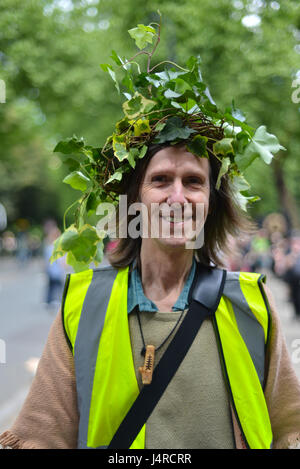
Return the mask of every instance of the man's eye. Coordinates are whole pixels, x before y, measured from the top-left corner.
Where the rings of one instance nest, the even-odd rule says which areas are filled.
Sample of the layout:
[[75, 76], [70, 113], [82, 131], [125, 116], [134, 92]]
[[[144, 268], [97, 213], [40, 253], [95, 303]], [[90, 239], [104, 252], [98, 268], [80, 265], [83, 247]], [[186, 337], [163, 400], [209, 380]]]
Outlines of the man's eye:
[[156, 175], [158, 176], [153, 176], [152, 178], [152, 182], [166, 182], [167, 179], [166, 176], [162, 175]]
[[192, 177], [188, 178], [187, 182], [191, 184], [203, 184], [204, 181], [201, 178], [197, 177]]

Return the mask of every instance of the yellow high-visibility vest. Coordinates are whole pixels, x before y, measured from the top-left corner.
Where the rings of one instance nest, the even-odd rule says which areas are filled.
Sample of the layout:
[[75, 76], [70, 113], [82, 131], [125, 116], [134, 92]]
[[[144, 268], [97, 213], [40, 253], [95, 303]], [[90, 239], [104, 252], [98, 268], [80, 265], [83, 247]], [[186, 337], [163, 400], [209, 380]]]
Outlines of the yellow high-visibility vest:
[[[62, 309], [65, 334], [74, 356], [79, 415], [78, 448], [107, 448], [117, 429], [139, 393], [134, 366], [131, 345], [127, 310], [128, 268], [116, 270], [111, 266], [68, 275], [66, 281]], [[272, 430], [263, 390], [265, 373], [265, 353], [270, 333], [270, 317], [269, 310], [262, 286], [264, 276], [254, 273], [227, 272], [224, 291], [213, 320], [222, 368], [231, 403], [247, 447], [254, 449], [270, 449], [272, 445]], [[130, 449], [145, 449], [145, 424], [132, 444]]]

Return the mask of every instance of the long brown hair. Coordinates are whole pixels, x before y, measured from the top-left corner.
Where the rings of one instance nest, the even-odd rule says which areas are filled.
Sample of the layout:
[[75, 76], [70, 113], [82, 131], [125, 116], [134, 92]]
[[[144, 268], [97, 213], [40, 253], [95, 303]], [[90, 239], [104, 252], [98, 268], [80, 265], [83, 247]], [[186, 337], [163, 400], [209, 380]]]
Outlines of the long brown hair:
[[[244, 232], [251, 232], [254, 228], [254, 224], [248, 215], [238, 207], [234, 200], [234, 198], [228, 177], [223, 176], [219, 190], [215, 189], [220, 167], [220, 163], [214, 155], [209, 156], [210, 166], [210, 196], [209, 205], [210, 209], [204, 227], [204, 245], [195, 251], [199, 262], [208, 265], [215, 264], [213, 265], [223, 266], [223, 255], [228, 253], [228, 249], [227, 245], [230, 236], [235, 237]], [[151, 159], [157, 152], [166, 147], [170, 146], [170, 144], [165, 144], [161, 145], [150, 145], [144, 158], [138, 161], [135, 170], [123, 179], [121, 190], [123, 194], [127, 194], [127, 212], [129, 206], [133, 203], [138, 201], [140, 188], [148, 165]], [[141, 237], [134, 239], [127, 237], [125, 238], [120, 238], [115, 248], [108, 253], [108, 260], [114, 267], [119, 268], [130, 266], [135, 260], [140, 266], [140, 261]], [[133, 217], [128, 214], [128, 225]], [[117, 208], [117, 224], [119, 219], [119, 212]]]

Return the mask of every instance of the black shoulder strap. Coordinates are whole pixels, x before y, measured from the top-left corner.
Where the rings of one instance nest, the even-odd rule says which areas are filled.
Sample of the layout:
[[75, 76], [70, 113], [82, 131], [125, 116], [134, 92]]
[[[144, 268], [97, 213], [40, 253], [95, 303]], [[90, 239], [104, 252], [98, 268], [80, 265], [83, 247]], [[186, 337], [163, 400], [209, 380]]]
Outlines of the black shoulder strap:
[[107, 449], [129, 449], [131, 445], [147, 420], [176, 372], [196, 336], [201, 325], [204, 320], [215, 313], [221, 298], [224, 287], [226, 276], [226, 271], [214, 268], [210, 268], [198, 265], [197, 272], [197, 280], [193, 288], [192, 299], [189, 309], [181, 325], [178, 329], [167, 349], [154, 370], [151, 384], [143, 387], [140, 393], [125, 417], [110, 443]]

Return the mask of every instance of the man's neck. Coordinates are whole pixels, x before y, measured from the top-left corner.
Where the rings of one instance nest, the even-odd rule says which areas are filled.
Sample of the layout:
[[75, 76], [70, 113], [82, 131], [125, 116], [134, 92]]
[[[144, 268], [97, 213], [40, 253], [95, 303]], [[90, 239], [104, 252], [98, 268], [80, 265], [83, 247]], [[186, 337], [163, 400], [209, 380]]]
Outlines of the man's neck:
[[192, 266], [193, 258], [193, 251], [182, 249], [162, 249], [148, 246], [143, 240], [141, 251], [141, 273], [143, 288], [146, 296], [157, 304], [167, 305], [172, 306], [178, 297], [183, 287]]

